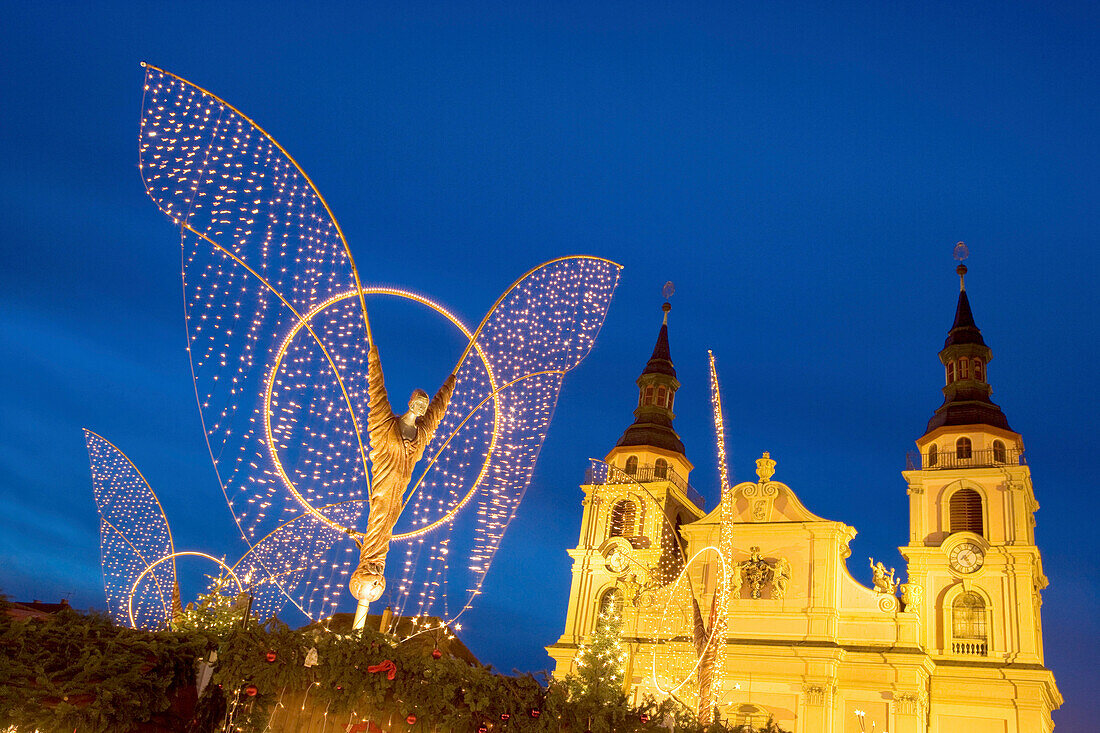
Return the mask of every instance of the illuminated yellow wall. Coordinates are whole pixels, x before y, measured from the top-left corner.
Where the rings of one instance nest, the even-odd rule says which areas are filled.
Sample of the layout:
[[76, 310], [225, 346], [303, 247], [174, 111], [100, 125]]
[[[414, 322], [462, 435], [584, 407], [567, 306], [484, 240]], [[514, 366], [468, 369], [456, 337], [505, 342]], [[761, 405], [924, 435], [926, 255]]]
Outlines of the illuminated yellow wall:
[[[939, 429], [917, 442], [923, 453], [932, 442], [951, 447], [965, 433], [976, 452], [999, 440], [1008, 448], [1004, 463], [983, 466], [983, 460], [941, 462], [938, 466], [906, 471], [911, 519], [910, 543], [900, 549], [909, 566], [897, 570], [898, 581], [910, 582], [895, 595], [862, 586], [848, 570], [850, 558], [862, 573], [868, 559], [848, 557], [855, 528], [811, 514], [787, 485], [773, 480], [741, 483], [730, 490], [735, 519], [732, 563], [746, 561], [753, 546], [769, 564], [782, 559], [791, 565], [790, 580], [781, 599], [766, 587], [755, 600], [745, 585], [730, 598], [728, 632], [720, 696], [723, 717], [746, 721], [770, 714], [786, 729], [799, 733], [853, 733], [861, 730], [858, 709], [867, 728], [894, 733], [1044, 733], [1053, 729], [1050, 713], [1063, 702], [1051, 672], [1043, 666], [1039, 592], [1047, 584], [1033, 536], [1035, 501], [1028, 468], [1015, 459], [1023, 444], [1015, 433], [974, 427]], [[718, 543], [721, 506], [704, 516], [670, 482], [650, 481], [585, 486], [579, 543], [569, 552], [575, 563], [564, 635], [548, 649], [560, 676], [572, 670], [577, 645], [592, 631], [599, 595], [614, 586], [627, 596], [659, 561], [661, 516], [692, 513], [681, 529], [687, 557]], [[690, 677], [696, 661], [689, 642], [651, 643], [679, 633], [690, 639], [692, 618], [684, 594], [668, 586], [623, 602], [624, 636], [632, 653], [627, 684], [637, 700], [647, 693], [663, 698], [654, 679], [654, 665], [660, 678]], [[644, 504], [644, 534], [650, 539], [633, 540], [629, 567], [623, 571], [606, 563], [611, 506], [626, 496]], [[950, 494], [967, 486], [982, 496], [983, 532], [958, 532], [950, 527]], [[952, 603], [963, 593], [978, 593], [985, 607], [961, 617], [969, 629], [985, 629], [986, 641], [955, 644]], [[702, 608], [709, 608], [719, 573], [716, 556], [704, 554], [687, 571]], [[951, 553], [963, 543], [981, 550], [982, 567], [967, 573], [951, 567]], [[662, 453], [635, 448], [614, 450], [607, 461], [621, 466], [630, 454], [650, 462]], [[676, 693], [691, 704], [694, 691], [691, 681]]]

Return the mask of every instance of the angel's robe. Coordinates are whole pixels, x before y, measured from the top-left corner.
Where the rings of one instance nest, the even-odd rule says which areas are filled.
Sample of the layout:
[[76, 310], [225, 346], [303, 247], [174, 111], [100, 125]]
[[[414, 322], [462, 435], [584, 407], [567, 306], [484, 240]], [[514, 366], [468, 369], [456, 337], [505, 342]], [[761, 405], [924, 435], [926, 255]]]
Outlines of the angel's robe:
[[404, 493], [410, 481], [413, 471], [443, 418], [455, 387], [456, 377], [452, 372], [431, 400], [424, 415], [415, 419], [415, 437], [410, 440], [403, 434], [400, 415], [394, 413], [389, 402], [377, 347], [372, 344], [368, 354], [368, 426], [372, 485], [367, 527], [361, 538], [360, 562], [355, 577], [373, 576], [381, 581], [394, 526], [402, 510]]

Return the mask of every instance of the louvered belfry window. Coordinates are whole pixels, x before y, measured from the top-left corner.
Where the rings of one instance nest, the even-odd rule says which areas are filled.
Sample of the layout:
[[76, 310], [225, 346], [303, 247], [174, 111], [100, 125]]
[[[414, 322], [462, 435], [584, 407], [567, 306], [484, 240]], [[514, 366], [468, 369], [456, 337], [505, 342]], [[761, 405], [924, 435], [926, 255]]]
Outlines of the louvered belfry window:
[[970, 531], [980, 535], [984, 534], [982, 510], [982, 500], [980, 494], [971, 489], [961, 489], [952, 496], [949, 503], [950, 527], [951, 532]]
[[634, 502], [627, 500], [620, 500], [613, 505], [611, 513], [611, 526], [609, 536], [613, 537], [620, 536], [633, 536], [635, 527], [636, 509]]

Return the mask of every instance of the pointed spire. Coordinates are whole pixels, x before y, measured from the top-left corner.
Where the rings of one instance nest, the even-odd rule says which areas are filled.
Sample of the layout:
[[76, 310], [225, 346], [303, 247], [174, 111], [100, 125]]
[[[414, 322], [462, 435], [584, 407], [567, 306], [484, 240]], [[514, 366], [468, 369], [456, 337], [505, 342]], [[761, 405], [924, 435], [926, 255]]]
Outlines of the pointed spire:
[[1007, 421], [999, 406], [991, 401], [991, 388], [987, 380], [987, 371], [992, 352], [985, 343], [975, 322], [965, 287], [966, 266], [961, 264], [955, 269], [960, 278], [960, 291], [954, 320], [939, 356], [945, 368], [944, 402], [928, 423], [926, 434], [939, 427], [965, 425], [986, 425], [1010, 431]]
[[671, 306], [666, 301], [662, 306], [664, 316], [651, 357], [636, 382], [639, 389], [638, 405], [634, 412], [635, 420], [618, 441], [616, 446], [651, 446], [684, 455], [684, 446], [672, 426], [674, 395], [680, 386], [671, 357], [668, 336], [668, 316]]
[[671, 360], [670, 349], [668, 339], [668, 316], [671, 306], [667, 301], [661, 306], [664, 313], [663, 321], [651, 356], [642, 374], [662, 374], [676, 378], [676, 372]]
[[960, 277], [960, 292], [954, 322], [945, 341], [945, 348], [955, 344], [977, 344], [985, 346], [980, 331], [976, 326], [965, 288], [964, 276], [968, 270], [965, 265], [961, 264], [955, 269]]

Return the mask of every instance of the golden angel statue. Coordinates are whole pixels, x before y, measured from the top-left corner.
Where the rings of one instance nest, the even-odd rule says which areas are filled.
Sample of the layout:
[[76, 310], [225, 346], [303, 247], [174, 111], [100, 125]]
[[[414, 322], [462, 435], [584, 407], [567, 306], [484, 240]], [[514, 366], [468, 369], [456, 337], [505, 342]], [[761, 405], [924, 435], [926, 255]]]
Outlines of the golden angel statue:
[[377, 346], [373, 344], [368, 353], [368, 375], [369, 395], [368, 424], [373, 490], [370, 500], [367, 529], [360, 537], [360, 562], [349, 583], [352, 595], [361, 601], [372, 602], [380, 598], [385, 587], [384, 570], [393, 530], [402, 508], [402, 500], [416, 465], [433, 437], [445, 413], [455, 387], [456, 375], [452, 372], [429, 403], [427, 392], [419, 389], [413, 391], [408, 404], [408, 411], [400, 416], [393, 413], [388, 397]]
[[[253, 605], [262, 615], [291, 602], [309, 618], [321, 619], [339, 610], [343, 587], [362, 601], [385, 600], [399, 615], [431, 614], [451, 621], [471, 605], [531, 478], [565, 375], [587, 356], [604, 321], [622, 267], [594, 256], [561, 257], [533, 268], [504, 290], [474, 329], [440, 303], [404, 288], [364, 284], [336, 219], [304, 171], [270, 135], [226, 101], [169, 72], [146, 65], [139, 145], [141, 175], [149, 196], [179, 230], [189, 355], [202, 422], [218, 481], [248, 549], [237, 572], [269, 580]], [[407, 412], [397, 415], [390, 404], [366, 305], [393, 299], [436, 314], [454, 327], [465, 347], [435, 398], [415, 392]], [[378, 335], [388, 356], [397, 337], [381, 328]], [[448, 353], [442, 347], [416, 350], [416, 360]], [[360, 253], [370, 265], [396, 250]]]

